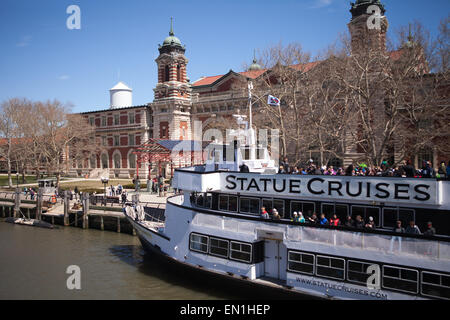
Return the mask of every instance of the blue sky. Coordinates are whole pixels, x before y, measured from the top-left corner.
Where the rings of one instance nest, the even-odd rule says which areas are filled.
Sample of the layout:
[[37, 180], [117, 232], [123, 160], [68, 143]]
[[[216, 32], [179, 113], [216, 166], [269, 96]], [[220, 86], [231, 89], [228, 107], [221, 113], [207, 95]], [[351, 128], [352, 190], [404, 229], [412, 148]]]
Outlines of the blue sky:
[[[147, 0], [69, 0], [1, 0], [0, 8], [0, 101], [13, 97], [24, 97], [34, 100], [56, 99], [74, 104], [74, 113], [109, 108], [109, 89], [117, 83], [119, 78], [133, 88], [133, 104], [138, 105], [151, 102], [157, 79], [155, 59], [158, 55], [158, 47], [168, 35], [170, 24], [170, 16], [174, 16], [174, 32], [186, 47], [186, 55], [189, 60], [188, 75], [193, 82], [202, 76], [224, 74], [230, 70], [241, 71], [243, 63], [251, 63], [254, 49], [263, 49], [281, 42], [285, 44], [298, 41], [308, 51], [314, 54], [333, 42], [341, 32], [346, 31], [350, 16], [350, 1], [340, 0], [186, 0], [159, 1]], [[435, 36], [440, 20], [450, 14], [450, 0], [382, 0], [386, 6], [390, 27], [390, 35], [397, 28], [415, 20], [421, 21]], [[81, 10], [81, 30], [70, 30], [66, 28], [67, 6], [77, 4]]]

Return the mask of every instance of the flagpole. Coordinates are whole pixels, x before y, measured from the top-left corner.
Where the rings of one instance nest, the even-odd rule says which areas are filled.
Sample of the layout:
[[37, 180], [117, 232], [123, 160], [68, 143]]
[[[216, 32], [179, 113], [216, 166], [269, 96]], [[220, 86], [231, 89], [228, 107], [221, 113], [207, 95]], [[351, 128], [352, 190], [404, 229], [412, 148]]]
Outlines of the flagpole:
[[249, 135], [250, 155], [250, 160], [255, 160], [256, 158], [256, 139], [252, 124], [252, 93], [253, 85], [251, 81], [248, 83], [249, 99]]

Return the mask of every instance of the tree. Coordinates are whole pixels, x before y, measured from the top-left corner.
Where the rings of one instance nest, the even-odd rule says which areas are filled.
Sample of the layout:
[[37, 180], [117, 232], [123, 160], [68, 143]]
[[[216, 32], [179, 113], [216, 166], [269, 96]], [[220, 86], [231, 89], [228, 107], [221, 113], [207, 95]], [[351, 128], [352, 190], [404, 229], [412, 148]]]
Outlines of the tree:
[[2, 103], [0, 107], [0, 134], [4, 139], [0, 152], [1, 156], [5, 159], [7, 165], [8, 179], [8, 186], [12, 189], [12, 177], [11, 177], [13, 157], [13, 150], [19, 142], [18, 138], [20, 137], [20, 123], [22, 116], [22, 111], [31, 106], [31, 102], [26, 99], [12, 98]]

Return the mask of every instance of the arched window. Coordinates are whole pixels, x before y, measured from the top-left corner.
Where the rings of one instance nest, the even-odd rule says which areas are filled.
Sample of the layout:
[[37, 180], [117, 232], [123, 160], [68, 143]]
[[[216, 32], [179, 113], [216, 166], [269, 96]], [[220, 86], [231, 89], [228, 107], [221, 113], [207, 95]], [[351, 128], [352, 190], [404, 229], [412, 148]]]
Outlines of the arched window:
[[89, 160], [90, 160], [90, 168], [92, 169], [97, 168], [97, 162], [96, 155], [92, 154]]
[[181, 66], [179, 65], [177, 65], [177, 81], [181, 82], [182, 81], [181, 78]]
[[165, 67], [165, 72], [164, 81], [169, 81], [170, 77], [169, 79], [169, 70], [170, 72], [169, 67], [167, 64]]
[[113, 158], [114, 162], [114, 168], [121, 168], [121, 158], [120, 154], [116, 153]]
[[101, 159], [101, 165], [103, 169], [109, 168], [108, 167], [108, 156], [106, 154], [102, 154]]
[[134, 153], [130, 153], [128, 157], [129, 164], [129, 168], [133, 169], [136, 168], [136, 155]]

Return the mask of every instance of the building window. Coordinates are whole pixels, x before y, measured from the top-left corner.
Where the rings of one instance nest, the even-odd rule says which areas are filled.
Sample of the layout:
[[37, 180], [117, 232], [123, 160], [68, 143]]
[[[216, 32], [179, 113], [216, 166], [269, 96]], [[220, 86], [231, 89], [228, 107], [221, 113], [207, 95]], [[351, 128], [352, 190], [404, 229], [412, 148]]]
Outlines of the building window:
[[181, 76], [181, 66], [179, 65], [177, 65], [177, 81], [180, 82], [182, 81]]
[[132, 153], [130, 153], [128, 158], [129, 162], [129, 168], [134, 169], [136, 168], [136, 154]]
[[120, 154], [116, 153], [114, 156], [114, 167], [117, 168], [121, 168], [121, 158]]
[[313, 275], [314, 273], [314, 263], [315, 259], [313, 254], [309, 254], [290, 251], [289, 250], [288, 257], [288, 270], [296, 272], [304, 273]]
[[450, 299], [450, 276], [442, 274], [436, 273], [427, 272], [423, 271], [422, 273], [421, 292], [423, 295], [432, 297]]
[[208, 253], [208, 237], [206, 236], [201, 235], [193, 233], [192, 233], [190, 237], [190, 249], [193, 251], [195, 251], [203, 253]]
[[103, 136], [102, 137], [102, 144], [103, 146], [107, 146], [107, 137]]
[[92, 154], [90, 158], [90, 168], [93, 169], [97, 167], [97, 159], [96, 155]]
[[167, 111], [167, 108], [161, 108], [161, 111], [159, 112], [163, 113], [167, 113], [168, 109]]
[[131, 113], [129, 113], [129, 124], [134, 124], [135, 122], [135, 113], [133, 112]]
[[430, 148], [424, 148], [418, 152], [417, 159], [417, 168], [422, 168], [424, 160], [425, 161], [430, 161], [430, 163], [433, 163], [433, 150]]
[[243, 243], [241, 242], [231, 241], [230, 255], [230, 259], [249, 263], [251, 262], [252, 252], [252, 246], [249, 244]]
[[164, 76], [164, 80], [165, 82], [169, 81], [170, 77], [170, 72], [169, 67], [170, 66], [166, 65], [164, 71], [165, 69]]
[[119, 114], [115, 114], [114, 117], [114, 125], [119, 125], [120, 123], [120, 116]]
[[210, 237], [209, 248], [209, 253], [212, 255], [221, 257], [226, 258], [228, 258], [229, 247], [229, 243], [228, 241], [216, 238]]
[[114, 136], [114, 146], [119, 146], [120, 144], [120, 136], [116, 136], [118, 135]]
[[316, 262], [316, 275], [334, 279], [338, 279], [343, 280], [345, 277], [345, 263], [344, 259], [327, 257], [318, 255]]
[[383, 266], [383, 273], [382, 280], [384, 288], [392, 289], [405, 292], [416, 293], [418, 292], [418, 271], [410, 269], [407, 269], [390, 266]]
[[102, 116], [101, 119], [101, 126], [103, 127], [107, 126], [107, 120], [106, 116]]
[[104, 169], [108, 168], [108, 156], [106, 154], [102, 154], [101, 158], [102, 168]]
[[129, 146], [134, 146], [135, 144], [135, 134], [129, 134], [128, 138], [128, 142]]
[[93, 125], [94, 127], [95, 121], [94, 117], [90, 117], [89, 119], [89, 123], [92, 127]]

